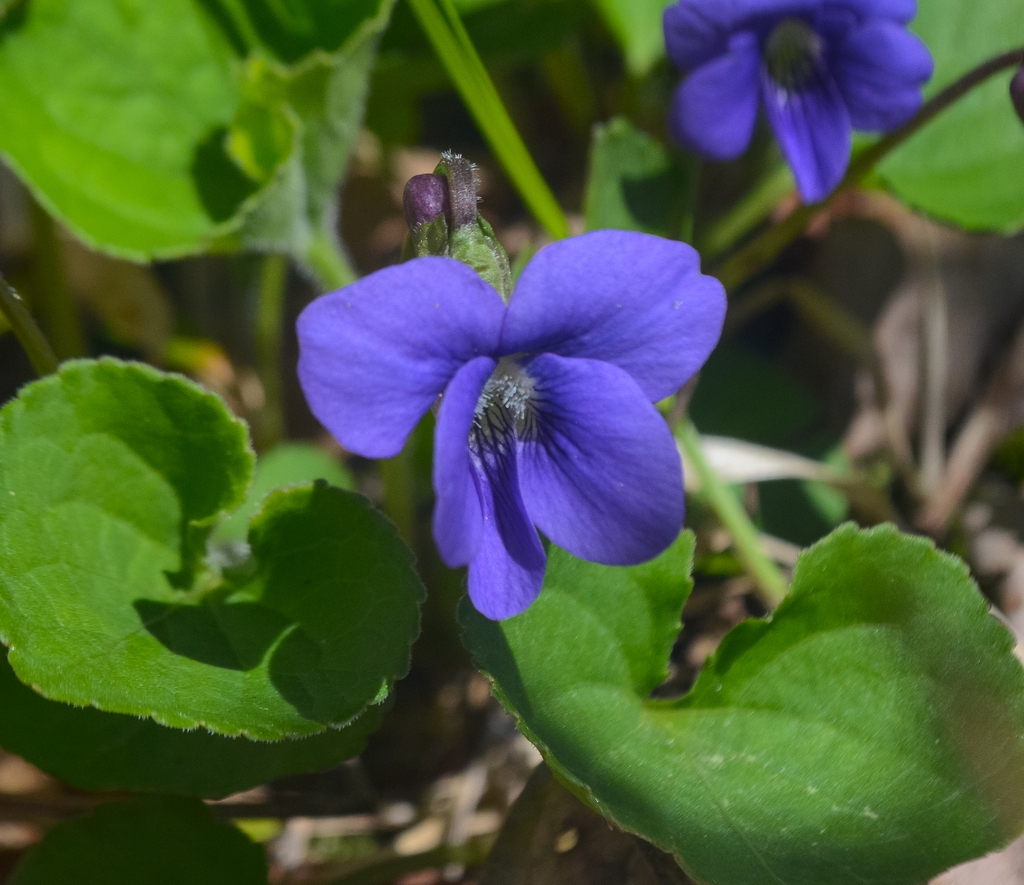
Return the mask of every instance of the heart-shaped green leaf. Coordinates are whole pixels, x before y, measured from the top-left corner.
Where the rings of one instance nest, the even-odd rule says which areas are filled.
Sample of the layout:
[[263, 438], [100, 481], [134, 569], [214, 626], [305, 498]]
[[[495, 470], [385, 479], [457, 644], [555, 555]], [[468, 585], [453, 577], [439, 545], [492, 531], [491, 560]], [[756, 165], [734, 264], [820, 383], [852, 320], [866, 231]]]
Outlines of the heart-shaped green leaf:
[[269, 495], [249, 528], [250, 559], [220, 574], [200, 557], [211, 523], [221, 511], [240, 503], [252, 464], [243, 426], [230, 416], [220, 400], [182, 378], [137, 365], [103, 360], [66, 363], [58, 374], [30, 385], [0, 412], [0, 632], [17, 676], [49, 699], [152, 718], [161, 724], [271, 740], [317, 733], [346, 724], [386, 694], [392, 681], [406, 672], [423, 590], [394, 528], [359, 496], [317, 482]]
[[[1015, 114], [1008, 93], [1010, 70], [966, 96], [931, 122], [880, 166], [882, 176], [901, 198], [913, 206], [967, 228], [1014, 232], [1024, 226], [1024, 127]], [[918, 6], [918, 16], [912, 27], [929, 46], [936, 64], [935, 74], [925, 93], [931, 96], [983, 61], [1024, 44], [1024, 5], [996, 0], [931, 0]]]
[[544, 593], [528, 612], [504, 622], [489, 622], [466, 605], [462, 612], [468, 645], [523, 728], [565, 780], [602, 812], [675, 854], [697, 879], [716, 885], [821, 885], [913, 885], [952, 865], [1002, 845], [1024, 828], [1024, 671], [1012, 654], [1012, 637], [991, 615], [963, 565], [923, 540], [883, 527], [862, 533], [846, 525], [804, 554], [798, 564], [790, 596], [768, 621], [748, 621], [728, 635], [689, 694], [677, 700], [651, 700], [650, 693], [662, 680], [689, 584], [690, 538], [685, 537], [656, 561], [633, 568], [607, 568], [552, 550]]
[[231, 824], [215, 822], [209, 809], [196, 800], [150, 797], [102, 805], [86, 817], [68, 821], [49, 831], [41, 843], [26, 856], [11, 876], [10, 885], [56, 885], [71, 882], [94, 885], [266, 885], [267, 875], [264, 851]]
[[259, 457], [250, 489], [243, 505], [217, 524], [211, 537], [214, 543], [222, 544], [246, 541], [250, 519], [255, 515], [266, 496], [276, 488], [322, 479], [329, 484], [342, 489], [354, 489], [354, 482], [351, 474], [334, 459], [321, 449], [308, 443], [282, 443]]
[[165, 727], [149, 719], [74, 706], [45, 699], [20, 682], [3, 656], [0, 662], [0, 747], [20, 756], [50, 774], [82, 790], [155, 792], [217, 799], [259, 785], [279, 776], [325, 770], [362, 753], [367, 737], [379, 727], [386, 705], [370, 706], [350, 726], [301, 739], [266, 742], [213, 734], [202, 729], [188, 731]]

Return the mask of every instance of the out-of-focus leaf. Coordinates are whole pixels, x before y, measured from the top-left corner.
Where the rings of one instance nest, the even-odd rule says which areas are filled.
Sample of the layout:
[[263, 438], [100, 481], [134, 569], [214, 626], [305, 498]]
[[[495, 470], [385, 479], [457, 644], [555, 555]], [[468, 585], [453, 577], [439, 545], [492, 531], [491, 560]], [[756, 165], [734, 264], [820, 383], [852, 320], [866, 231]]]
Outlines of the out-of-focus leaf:
[[48, 832], [41, 843], [28, 853], [11, 876], [11, 885], [54, 885], [73, 882], [83, 885], [242, 885], [265, 885], [268, 878], [263, 850], [232, 825], [215, 821], [209, 809], [196, 800], [147, 797], [126, 802], [103, 804], [86, 817], [64, 822]]
[[[1024, 129], [1009, 100], [1008, 85], [1012, 70], [977, 89], [935, 119], [880, 166], [882, 177], [910, 205], [966, 228], [1015, 232], [1024, 225]], [[933, 0], [920, 4], [913, 28], [925, 41], [933, 55], [937, 69], [925, 93], [931, 96], [977, 65], [1002, 52], [1019, 47], [1024, 40], [1024, 5], [990, 0]]]
[[264, 499], [271, 491], [280, 487], [304, 483], [320, 479], [335, 487], [349, 490], [354, 489], [354, 481], [349, 471], [318, 447], [304, 443], [284, 443], [263, 455], [258, 459], [253, 480], [244, 504], [232, 514], [219, 522], [211, 536], [211, 543], [221, 543], [245, 541], [250, 520], [255, 515]]
[[163, 726], [151, 720], [47, 700], [20, 682], [4, 657], [0, 662], [0, 746], [81, 790], [153, 792], [215, 798], [248, 789], [279, 776], [324, 770], [361, 753], [368, 736], [379, 727], [385, 706], [370, 706], [351, 725], [306, 738], [269, 742], [213, 734], [203, 729], [187, 731]]
[[221, 575], [202, 560], [209, 529], [221, 513], [241, 505], [252, 462], [243, 426], [228, 414], [223, 402], [182, 378], [114, 360], [65, 362], [59, 374], [31, 384], [0, 413], [0, 632], [17, 676], [50, 699], [151, 718], [164, 725], [272, 740], [320, 733], [347, 724], [371, 703], [379, 702], [408, 667], [409, 644], [418, 632], [421, 587], [395, 530], [359, 496], [317, 482], [270, 495], [249, 527], [250, 559]]
[[233, 74], [230, 44], [208, 23], [193, 0], [33, 0], [14, 9], [0, 25], [0, 150], [42, 203], [88, 244], [136, 260], [200, 251], [239, 220], [239, 212], [258, 187], [226, 156], [224, 139], [240, 100]]
[[1013, 654], [1014, 639], [991, 614], [963, 564], [921, 538], [902, 535], [889, 525], [865, 532], [845, 525], [799, 558], [790, 595], [768, 621], [747, 621], [729, 634], [687, 695], [671, 701], [649, 697], [666, 676], [668, 656], [679, 630], [679, 613], [688, 594], [692, 538], [685, 536], [657, 560], [634, 568], [612, 568], [583, 562], [552, 548], [543, 593], [525, 614], [492, 623], [464, 604], [461, 614], [467, 643], [501, 698], [562, 779], [594, 807], [678, 856], [692, 876], [711, 885], [762, 885], [766, 880], [796, 885], [915, 885], [950, 866], [1004, 845], [1024, 827], [1024, 670]]
[[646, 74], [665, 53], [662, 20], [663, 11], [674, 0], [592, 0], [622, 48], [626, 58], [627, 65], [632, 73], [639, 76]]
[[625, 118], [617, 118], [595, 127], [591, 149], [590, 172], [584, 204], [585, 223], [588, 230], [605, 229], [634, 230], [669, 237], [678, 235], [689, 182], [685, 171], [659, 142], [637, 129]]
[[[379, 36], [388, 23], [395, 0], [301, 0], [286, 6], [266, 0], [201, 0], [239, 44], [252, 53], [244, 69], [242, 91], [245, 99], [234, 123], [246, 122], [240, 131], [233, 127], [230, 144], [238, 164], [267, 184], [260, 201], [246, 218], [243, 227], [220, 242], [218, 248], [284, 252], [298, 257], [326, 288], [348, 283], [349, 270], [337, 264], [338, 192], [362, 118]], [[274, 160], [286, 147], [284, 162]]]

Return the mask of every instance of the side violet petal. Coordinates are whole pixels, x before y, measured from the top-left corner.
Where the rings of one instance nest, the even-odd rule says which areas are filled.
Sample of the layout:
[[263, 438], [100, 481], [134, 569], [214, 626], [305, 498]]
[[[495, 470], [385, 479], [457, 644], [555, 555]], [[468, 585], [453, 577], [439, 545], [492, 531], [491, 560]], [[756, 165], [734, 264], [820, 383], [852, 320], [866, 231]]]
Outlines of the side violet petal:
[[760, 34], [781, 18], [795, 16], [808, 17], [818, 12], [824, 0], [696, 0], [680, 0], [664, 10], [663, 19], [667, 55], [679, 70], [691, 71], [726, 51], [730, 37], [740, 31], [753, 30]]
[[748, 32], [733, 38], [729, 51], [694, 70], [675, 91], [669, 121], [671, 133], [678, 143], [707, 158], [719, 161], [731, 160], [741, 155], [749, 146], [755, 127], [760, 99], [759, 86], [760, 50], [755, 34]]
[[829, 65], [850, 114], [853, 128], [865, 131], [888, 131], [906, 122], [922, 106], [922, 86], [931, 78], [934, 66], [930, 52], [921, 39], [899, 25], [886, 21], [874, 21], [852, 31], [841, 40], [830, 55]]
[[523, 271], [508, 308], [500, 346], [502, 354], [552, 352], [563, 356], [608, 361], [629, 373], [652, 402], [676, 392], [703, 364], [720, 337], [726, 306], [725, 290], [715, 278], [700, 273], [698, 254], [690, 246], [639, 232], [598, 231], [554, 243], [541, 250]]
[[373, 459], [396, 456], [413, 428], [464, 362], [496, 351], [504, 310], [500, 296], [470, 268], [451, 259], [427, 257], [381, 270], [347, 287], [314, 300], [301, 314], [297, 323], [300, 352], [297, 374], [313, 414], [347, 450]]
[[667, 424], [629, 374], [610, 364], [594, 360], [568, 359], [545, 353], [529, 362], [524, 370], [534, 379], [533, 427], [521, 444], [521, 485], [529, 517], [550, 540], [580, 558], [611, 565], [629, 565], [649, 560], [670, 545], [682, 530], [684, 505], [681, 459]]
[[514, 616], [526, 610], [541, 592], [546, 565], [546, 556], [537, 533], [524, 506], [518, 475], [518, 456], [514, 437], [510, 436], [502, 446], [489, 447], [474, 455], [475, 473], [483, 511], [483, 533], [478, 553], [468, 568], [468, 592], [474, 607], [489, 619], [499, 620]]
[[805, 202], [814, 203], [825, 199], [841, 181], [848, 167], [852, 148], [852, 123], [842, 95], [828, 70], [819, 65], [812, 78], [802, 88], [790, 90], [776, 83], [762, 66], [762, 91], [767, 117], [784, 156], [792, 169], [798, 188]]
[[442, 560], [451, 568], [468, 565], [478, 553], [483, 535], [483, 512], [469, 449], [469, 441], [476, 405], [485, 384], [496, 366], [496, 361], [489, 357], [478, 357], [461, 368], [445, 390], [437, 417], [433, 471], [433, 481], [436, 497], [433, 519], [434, 535]]

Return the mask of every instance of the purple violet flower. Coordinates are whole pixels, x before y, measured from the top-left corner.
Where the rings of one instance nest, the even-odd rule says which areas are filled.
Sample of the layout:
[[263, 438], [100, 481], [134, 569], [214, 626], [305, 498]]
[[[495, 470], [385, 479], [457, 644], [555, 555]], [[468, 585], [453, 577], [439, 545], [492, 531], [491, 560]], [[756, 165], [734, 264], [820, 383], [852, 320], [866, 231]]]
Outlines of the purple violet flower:
[[495, 620], [523, 612], [540, 592], [547, 560], [537, 530], [578, 557], [611, 565], [635, 564], [656, 556], [675, 539], [682, 527], [684, 504], [680, 459], [670, 430], [652, 403], [673, 394], [700, 368], [719, 339], [726, 303], [721, 283], [700, 273], [697, 253], [685, 244], [632, 232], [600, 231], [554, 243], [537, 254], [523, 272], [507, 308], [496, 291], [467, 266], [449, 258], [422, 257], [385, 269], [311, 303], [298, 319], [299, 377], [312, 411], [346, 449], [372, 459], [396, 456], [418, 421], [438, 399], [433, 478], [436, 495], [433, 532], [442, 558], [450, 567], [469, 566], [469, 594], [478, 611]]
[[908, 120], [922, 105], [922, 86], [931, 76], [934, 66], [926, 45], [905, 27], [916, 14], [916, 0], [680, 0], [663, 13], [668, 54], [675, 65], [689, 74], [676, 91], [669, 122], [675, 139], [695, 152], [714, 160], [733, 160], [749, 146], [761, 103], [805, 202], [816, 202], [827, 197], [843, 178], [849, 163], [853, 130], [890, 131]]

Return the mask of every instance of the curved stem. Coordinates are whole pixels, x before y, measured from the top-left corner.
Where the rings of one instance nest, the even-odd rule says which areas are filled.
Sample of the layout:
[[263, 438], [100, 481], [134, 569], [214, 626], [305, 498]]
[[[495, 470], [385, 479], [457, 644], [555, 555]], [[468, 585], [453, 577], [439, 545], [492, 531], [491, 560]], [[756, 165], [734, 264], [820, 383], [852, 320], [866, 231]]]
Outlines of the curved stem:
[[1024, 46], [991, 59], [973, 69], [929, 100], [910, 121], [885, 136], [855, 157], [841, 183], [826, 200], [816, 204], [803, 205], [778, 224], [773, 226], [735, 253], [718, 268], [716, 275], [729, 290], [733, 289], [767, 267], [784, 248], [801, 235], [813, 218], [831, 203], [840, 192], [857, 183], [885, 157], [938, 115], [976, 87], [1003, 70], [1024, 65]]
[[57, 371], [59, 362], [49, 342], [37, 324], [21, 298], [9, 284], [4, 277], [0, 274], [0, 309], [7, 320], [38, 375], [43, 376]]
[[356, 281], [358, 275], [352, 267], [336, 236], [325, 230], [315, 230], [305, 252], [301, 257], [301, 262], [315, 277], [324, 292], [341, 288]]
[[677, 438], [687, 459], [697, 475], [703, 491], [719, 520], [730, 536], [737, 556], [754, 582], [759, 597], [770, 608], [776, 608], [788, 593], [788, 585], [777, 565], [764, 551], [759, 532], [739, 503], [721, 481], [704, 455], [698, 430], [690, 419], [686, 417], [677, 431]]

